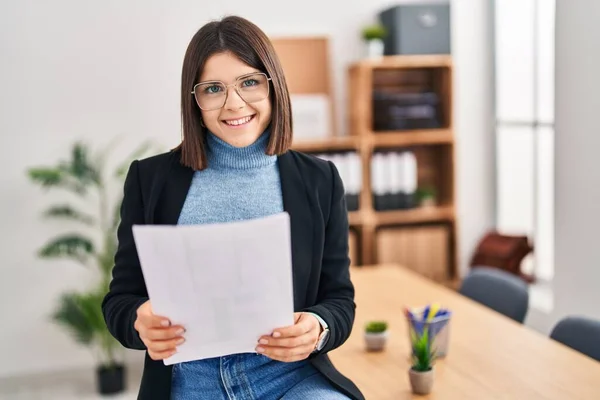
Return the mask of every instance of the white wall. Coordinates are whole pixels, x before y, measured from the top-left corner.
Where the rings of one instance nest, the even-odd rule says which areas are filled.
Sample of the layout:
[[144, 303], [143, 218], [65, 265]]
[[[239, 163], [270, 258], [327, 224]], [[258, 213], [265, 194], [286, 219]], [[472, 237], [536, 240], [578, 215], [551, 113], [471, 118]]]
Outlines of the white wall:
[[[54, 1], [8, 0], [0, 3], [0, 36], [1, 44], [0, 85], [1, 89], [0, 148], [2, 194], [0, 251], [3, 257], [0, 290], [1, 319], [0, 350], [4, 361], [0, 365], [0, 376], [53, 369], [93, 365], [93, 360], [87, 350], [77, 347], [63, 331], [50, 323], [48, 317], [59, 294], [67, 288], [83, 288], [90, 275], [80, 267], [66, 262], [47, 263], [35, 258], [34, 251], [59, 228], [41, 222], [37, 214], [54, 197], [45, 195], [25, 179], [24, 170], [29, 166], [54, 162], [74, 139], [83, 138], [95, 145], [106, 143], [117, 134], [125, 135], [121, 149], [130, 149], [139, 141], [153, 137], [166, 147], [176, 144], [180, 137], [179, 106], [179, 83], [182, 58], [190, 37], [205, 21], [230, 13], [242, 15], [254, 21], [270, 35], [304, 35], [325, 34], [331, 37], [331, 57], [341, 123], [345, 105], [345, 67], [362, 54], [359, 32], [361, 26], [373, 19], [377, 11], [396, 2], [380, 0], [351, 0], [343, 3], [312, 0], [285, 2], [263, 0], [202, 2], [194, 0], [163, 1], [155, 0]], [[493, 157], [491, 87], [492, 81], [489, 6], [487, 1], [455, 0], [453, 4], [453, 45], [456, 69], [456, 96], [455, 119], [458, 136], [458, 190], [460, 221], [460, 255], [464, 266], [477, 240], [493, 224]]]
[[460, 274], [464, 275], [473, 252], [478, 242], [487, 231], [494, 228], [495, 218], [495, 150], [494, 133], [493, 74], [492, 6], [490, 1], [453, 0], [452, 5], [452, 42], [455, 67], [454, 87], [455, 97], [455, 124], [457, 139], [457, 204], [459, 219], [459, 242]]
[[597, 23], [600, 18], [600, 2], [557, 0], [556, 45], [556, 155], [555, 216], [556, 220], [555, 249], [555, 290], [556, 308], [553, 322], [564, 315], [575, 313], [600, 318], [600, 289], [600, 255], [597, 242], [599, 236], [598, 229], [600, 225], [600, 169], [598, 165], [598, 150], [600, 146], [600, 137], [598, 133], [598, 111], [600, 107], [600, 99], [597, 94], [600, 83], [599, 66], [600, 28]]

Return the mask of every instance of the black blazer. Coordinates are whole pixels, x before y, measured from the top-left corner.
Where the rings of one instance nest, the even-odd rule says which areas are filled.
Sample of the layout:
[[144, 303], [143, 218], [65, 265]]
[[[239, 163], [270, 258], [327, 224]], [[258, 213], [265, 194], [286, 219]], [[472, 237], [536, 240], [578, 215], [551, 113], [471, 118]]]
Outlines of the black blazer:
[[[349, 275], [348, 236], [348, 224], [343, 185], [337, 170], [332, 163], [291, 150], [278, 157], [284, 209], [290, 216], [291, 225], [294, 307], [295, 311], [312, 311], [321, 316], [330, 326], [330, 338], [321, 352], [310, 356], [310, 361], [333, 385], [353, 399], [364, 400], [363, 395], [353, 383], [336, 370], [326, 353], [342, 345], [350, 335], [355, 315], [354, 288]], [[180, 164], [180, 151], [173, 151], [131, 163], [125, 182], [120, 225], [117, 232], [118, 244], [109, 292], [104, 299], [102, 307], [107, 326], [112, 335], [126, 348], [145, 350], [145, 346], [133, 326], [137, 309], [148, 297], [132, 233], [132, 224], [176, 224], [193, 177], [193, 170]], [[143, 375], [138, 399], [170, 399], [172, 366], [165, 366], [163, 362], [152, 360], [146, 351]]]

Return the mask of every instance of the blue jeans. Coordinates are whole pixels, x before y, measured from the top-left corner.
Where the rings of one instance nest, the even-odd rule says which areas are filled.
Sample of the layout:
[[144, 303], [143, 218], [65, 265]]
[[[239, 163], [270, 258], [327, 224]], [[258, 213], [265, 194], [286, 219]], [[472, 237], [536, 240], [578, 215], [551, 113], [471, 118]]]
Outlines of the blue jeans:
[[338, 400], [349, 400], [349, 398], [335, 389], [324, 376], [306, 360], [292, 363], [279, 362], [262, 355], [250, 353], [246, 353], [177, 364], [173, 365], [171, 400], [298, 400], [303, 399]]

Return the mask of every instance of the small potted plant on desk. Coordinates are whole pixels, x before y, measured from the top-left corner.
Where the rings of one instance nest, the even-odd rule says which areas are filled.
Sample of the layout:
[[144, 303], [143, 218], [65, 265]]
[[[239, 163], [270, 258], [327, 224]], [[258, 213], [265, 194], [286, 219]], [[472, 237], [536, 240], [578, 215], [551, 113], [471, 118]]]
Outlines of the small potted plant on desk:
[[379, 24], [373, 24], [364, 27], [362, 31], [362, 37], [366, 45], [366, 56], [369, 58], [378, 58], [383, 56], [385, 48], [383, 39], [387, 36], [387, 29], [383, 25]]
[[409, 377], [412, 390], [415, 394], [426, 394], [430, 393], [434, 382], [434, 362], [436, 357], [435, 352], [432, 350], [427, 327], [422, 332], [418, 333], [411, 329], [412, 357], [412, 365], [409, 371]]
[[388, 334], [388, 326], [387, 322], [383, 321], [372, 321], [366, 324], [365, 331], [365, 335], [366, 347], [368, 351], [380, 351], [384, 349], [387, 342]]

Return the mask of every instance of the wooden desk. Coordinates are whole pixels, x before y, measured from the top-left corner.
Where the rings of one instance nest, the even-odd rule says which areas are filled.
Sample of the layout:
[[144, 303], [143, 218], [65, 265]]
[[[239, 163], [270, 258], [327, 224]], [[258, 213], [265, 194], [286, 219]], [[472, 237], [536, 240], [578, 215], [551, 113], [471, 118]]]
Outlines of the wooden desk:
[[[353, 333], [343, 346], [330, 353], [333, 364], [357, 384], [368, 400], [414, 399], [491, 400], [495, 399], [520, 400], [554, 399], [561, 400], [589, 400], [600, 399], [600, 363], [576, 352], [531, 329], [510, 320], [452, 291], [399, 266], [389, 265], [357, 268], [353, 267], [350, 273], [356, 289], [357, 312]], [[431, 302], [439, 302], [453, 311], [450, 327], [450, 342], [447, 358], [438, 360], [435, 370], [434, 392], [427, 396], [416, 396], [411, 393], [407, 372], [410, 366], [406, 323], [403, 314], [403, 307], [424, 305]], [[363, 325], [371, 319], [386, 319], [390, 325], [390, 336], [387, 349], [381, 353], [369, 353], [364, 350]]]

